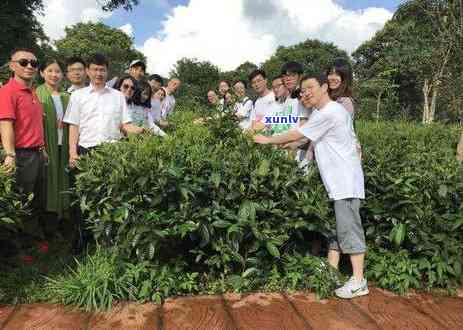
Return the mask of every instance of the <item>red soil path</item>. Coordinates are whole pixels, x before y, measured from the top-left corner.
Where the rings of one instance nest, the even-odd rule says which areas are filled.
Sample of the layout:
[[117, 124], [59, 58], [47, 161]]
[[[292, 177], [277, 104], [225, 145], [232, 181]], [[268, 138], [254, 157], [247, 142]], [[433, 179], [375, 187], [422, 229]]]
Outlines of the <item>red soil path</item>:
[[219, 330], [238, 329], [255, 330], [292, 329], [320, 329], [324, 330], [337, 329], [341, 330], [362, 329], [463, 329], [463, 293], [455, 297], [434, 296], [426, 294], [410, 294], [404, 298], [379, 289], [372, 288], [370, 295], [349, 301], [334, 299], [317, 301], [312, 293], [299, 293], [291, 295], [274, 293], [268, 294], [257, 293], [248, 295], [228, 294], [222, 296], [190, 297], [165, 300], [164, 305], [147, 304], [141, 305], [133, 303], [120, 304], [107, 313], [87, 313], [55, 305], [45, 304], [37, 304], [14, 306], [0, 306], [0, 329], [16, 330], [51, 329], [55, 330], [90, 329], [143, 329], [162, 330], [215, 329]]

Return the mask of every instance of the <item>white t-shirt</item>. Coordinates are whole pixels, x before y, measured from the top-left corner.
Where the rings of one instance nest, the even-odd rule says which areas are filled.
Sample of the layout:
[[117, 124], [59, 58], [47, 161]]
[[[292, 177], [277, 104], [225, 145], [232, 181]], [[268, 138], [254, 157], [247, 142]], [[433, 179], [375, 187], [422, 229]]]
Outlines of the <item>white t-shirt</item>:
[[247, 97], [246, 96], [243, 100], [235, 103], [234, 110], [236, 114], [240, 119], [239, 127], [243, 129], [243, 130], [249, 128], [251, 124], [250, 119], [253, 106], [253, 104], [252, 100]]
[[273, 91], [270, 91], [267, 95], [263, 97], [259, 97], [254, 103], [254, 105], [251, 114], [251, 123], [254, 121], [258, 122], [262, 121], [265, 116], [270, 115], [275, 111], [275, 107], [278, 107], [278, 104], [275, 98]]
[[154, 122], [158, 123], [159, 122], [160, 122], [162, 118], [161, 113], [161, 104], [160, 100], [156, 99], [151, 99], [151, 108], [149, 112], [149, 114]]
[[120, 129], [120, 125], [132, 122], [127, 106], [126, 100], [121, 92], [109, 87], [96, 91], [91, 84], [90, 86], [77, 90], [71, 94], [70, 100], [63, 120], [66, 123], [79, 126], [79, 145], [85, 148], [93, 147], [101, 144], [105, 142], [113, 142], [123, 138]]
[[314, 110], [309, 119], [305, 124], [298, 128], [299, 132], [311, 140], [313, 144], [317, 163], [322, 179], [329, 196], [333, 200], [339, 200], [349, 198], [365, 199], [364, 186], [364, 178], [361, 165], [361, 161], [356, 149], [356, 140], [353, 128], [352, 117], [339, 103], [331, 101], [319, 110]]
[[[284, 133], [290, 129], [295, 127], [300, 126], [300, 122], [301, 118], [307, 119], [308, 115], [308, 111], [303, 107], [297, 99], [290, 98], [288, 97], [283, 103], [277, 102], [273, 107], [273, 112], [265, 116], [264, 117], [261, 122], [268, 125], [268, 131], [271, 135], [280, 134]], [[272, 123], [268, 124], [269, 120]]]
[[[54, 108], [56, 112], [56, 116], [58, 122], [63, 120], [64, 112], [62, 101], [60, 95], [52, 95], [52, 99], [54, 104]], [[63, 143], [63, 128], [58, 128], [57, 132], [58, 134], [58, 144], [60, 147]]]
[[174, 110], [176, 102], [174, 96], [170, 95], [166, 95], [166, 96], [161, 105], [161, 114], [163, 119], [166, 119], [168, 115], [170, 115]]

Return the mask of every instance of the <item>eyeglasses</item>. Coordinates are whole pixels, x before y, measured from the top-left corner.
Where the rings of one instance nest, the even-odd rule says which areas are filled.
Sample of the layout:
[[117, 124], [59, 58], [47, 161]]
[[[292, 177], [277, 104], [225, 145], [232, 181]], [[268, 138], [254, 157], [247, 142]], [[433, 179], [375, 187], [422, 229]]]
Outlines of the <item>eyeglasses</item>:
[[133, 85], [123, 84], [121, 87], [126, 90], [130, 88], [130, 89], [134, 91], [135, 89], [135, 87]]
[[31, 67], [35, 69], [36, 68], [37, 68], [39, 64], [37, 60], [33, 60], [21, 59], [20, 60], [12, 61], [10, 62], [14, 62], [19, 64], [20, 66], [25, 68], [26, 67], [30, 64]]

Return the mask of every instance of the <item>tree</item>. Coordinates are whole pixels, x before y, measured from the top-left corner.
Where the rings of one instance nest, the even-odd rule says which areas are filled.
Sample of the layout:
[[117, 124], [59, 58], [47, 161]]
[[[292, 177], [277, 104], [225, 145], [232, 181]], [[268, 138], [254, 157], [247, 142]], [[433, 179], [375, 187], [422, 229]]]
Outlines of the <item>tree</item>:
[[35, 50], [40, 50], [38, 44], [46, 44], [48, 40], [43, 31], [43, 30], [34, 13], [39, 12], [43, 9], [42, 0], [4, 0], [0, 2], [0, 25], [2, 28], [2, 32], [0, 35], [0, 66], [5, 64], [8, 61], [10, 53], [14, 48], [22, 47], [31, 48]]
[[227, 80], [230, 84], [238, 80], [242, 80], [247, 81], [248, 79], [249, 74], [253, 71], [259, 67], [255, 64], [248, 61], [247, 61], [237, 67], [235, 70], [222, 73], [221, 75], [221, 79]]
[[96, 52], [102, 53], [106, 55], [110, 62], [110, 75], [120, 75], [128, 66], [130, 62], [136, 59], [140, 59], [146, 61], [145, 56], [140, 52], [134, 48], [133, 39], [117, 28], [112, 28], [101, 23], [79, 23], [73, 26], [65, 28], [65, 37], [55, 42], [57, 50], [61, 57], [65, 58], [74, 55], [78, 55], [85, 58], [89, 55]]
[[[378, 120], [387, 118], [394, 117], [393, 111], [398, 109], [396, 99], [397, 93], [397, 89], [399, 86], [391, 82], [390, 76], [395, 74], [394, 69], [380, 73], [377, 77], [371, 79], [356, 81], [356, 85], [358, 92], [356, 93], [360, 108], [359, 115], [363, 118], [374, 119]], [[386, 106], [383, 106], [383, 100], [385, 100]], [[387, 111], [381, 111], [383, 107]]]
[[461, 20], [461, 1], [423, 0], [414, 0], [407, 2], [400, 6], [394, 16], [374, 38], [361, 45], [352, 55], [354, 59], [357, 78], [362, 80], [377, 79], [381, 72], [396, 72], [388, 77], [391, 83], [399, 85], [399, 99], [404, 108], [410, 109], [414, 118], [420, 118], [425, 124], [434, 120], [438, 103], [442, 90], [448, 91], [448, 87], [452, 88], [452, 79], [461, 74], [462, 66], [461, 56], [463, 55], [462, 50], [463, 30]]
[[301, 43], [287, 47], [280, 46], [274, 55], [263, 64], [263, 68], [270, 78], [277, 77], [280, 73], [281, 66], [288, 61], [296, 61], [302, 64], [306, 72], [314, 72], [324, 70], [334, 58], [340, 57], [349, 59], [348, 54], [331, 43], [322, 42], [318, 40], [309, 39]]
[[207, 91], [211, 89], [216, 89], [220, 76], [220, 72], [217, 66], [214, 65], [207, 61], [199, 61], [196, 59], [181, 58], [183, 59], [178, 60], [169, 76], [179, 78], [182, 82], [182, 86], [179, 91], [179, 98], [183, 98], [187, 101], [194, 101], [202, 103], [206, 103]]
[[140, 0], [97, 0], [100, 4], [103, 10], [108, 11], [112, 11], [120, 7], [122, 7], [126, 10], [132, 10], [134, 5], [138, 5], [139, 1]]

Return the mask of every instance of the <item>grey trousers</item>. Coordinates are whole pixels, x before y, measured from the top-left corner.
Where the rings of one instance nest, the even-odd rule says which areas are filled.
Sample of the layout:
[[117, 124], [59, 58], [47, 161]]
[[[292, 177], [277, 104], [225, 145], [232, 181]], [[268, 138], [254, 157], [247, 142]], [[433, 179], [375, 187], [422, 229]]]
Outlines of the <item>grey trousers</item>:
[[359, 212], [360, 204], [360, 200], [355, 198], [339, 200], [334, 201], [334, 207], [336, 219], [336, 235], [333, 235], [329, 240], [329, 249], [340, 251], [345, 254], [358, 254], [366, 252], [365, 236]]

